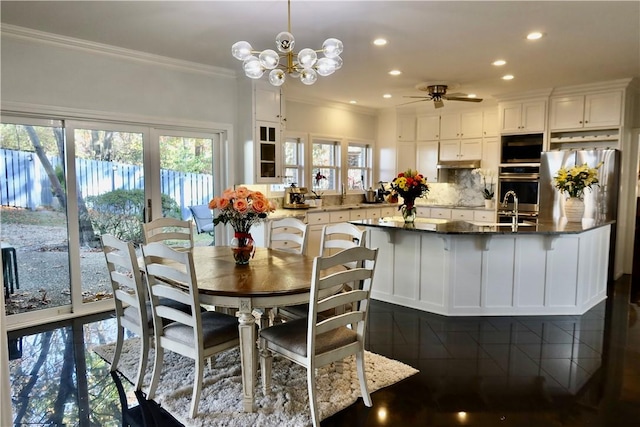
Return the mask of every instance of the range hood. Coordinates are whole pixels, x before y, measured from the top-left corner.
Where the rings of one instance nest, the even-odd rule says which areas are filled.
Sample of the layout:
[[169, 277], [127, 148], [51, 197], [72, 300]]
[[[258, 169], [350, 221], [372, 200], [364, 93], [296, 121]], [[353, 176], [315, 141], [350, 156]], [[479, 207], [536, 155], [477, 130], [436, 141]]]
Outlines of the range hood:
[[465, 160], [457, 161], [442, 161], [444, 160], [438, 162], [437, 167], [439, 169], [475, 169], [480, 167], [480, 160], [471, 160], [463, 161]]

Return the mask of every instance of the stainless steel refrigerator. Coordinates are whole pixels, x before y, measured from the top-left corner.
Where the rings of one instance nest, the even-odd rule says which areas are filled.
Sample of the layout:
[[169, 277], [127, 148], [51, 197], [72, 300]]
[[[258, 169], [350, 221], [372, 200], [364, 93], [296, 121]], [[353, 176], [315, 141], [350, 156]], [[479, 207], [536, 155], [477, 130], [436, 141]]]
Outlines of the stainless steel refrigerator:
[[565, 196], [556, 189], [553, 183], [553, 178], [561, 167], [569, 168], [586, 163], [590, 167], [594, 167], [602, 162], [602, 166], [598, 170], [599, 185], [586, 189], [584, 193], [585, 211], [584, 218], [600, 221], [609, 220], [615, 220], [617, 216], [617, 204], [619, 187], [618, 183], [620, 158], [620, 151], [613, 149], [594, 149], [590, 150], [563, 150], [543, 152], [541, 156], [539, 199], [539, 221], [558, 221], [563, 217]]

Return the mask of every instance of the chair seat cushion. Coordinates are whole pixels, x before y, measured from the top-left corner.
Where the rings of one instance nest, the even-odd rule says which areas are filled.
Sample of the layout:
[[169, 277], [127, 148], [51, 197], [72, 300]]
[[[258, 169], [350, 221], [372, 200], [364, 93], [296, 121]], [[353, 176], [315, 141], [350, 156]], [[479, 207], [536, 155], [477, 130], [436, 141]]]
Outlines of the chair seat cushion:
[[[303, 357], [307, 357], [307, 342], [308, 322], [307, 318], [294, 320], [260, 330], [260, 337], [279, 346], [287, 349]], [[321, 334], [316, 337], [316, 354], [321, 354], [331, 350], [357, 341], [357, 336], [356, 332], [346, 327], [343, 327]]]
[[[213, 311], [208, 311], [201, 314], [203, 344], [205, 348], [212, 347], [222, 343], [239, 338], [238, 325], [238, 320], [233, 316]], [[189, 346], [195, 346], [193, 328], [179, 323], [172, 323], [163, 328], [163, 335], [170, 339], [179, 341]]]

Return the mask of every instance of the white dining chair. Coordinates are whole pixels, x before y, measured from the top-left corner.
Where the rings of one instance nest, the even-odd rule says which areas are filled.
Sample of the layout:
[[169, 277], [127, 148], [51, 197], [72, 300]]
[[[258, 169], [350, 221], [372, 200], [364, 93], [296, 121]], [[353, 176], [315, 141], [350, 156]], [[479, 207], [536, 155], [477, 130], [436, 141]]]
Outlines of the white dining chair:
[[279, 250], [300, 254], [306, 253], [307, 237], [307, 233], [308, 225], [296, 218], [291, 217], [270, 221], [268, 231], [268, 248]]
[[[354, 247], [364, 247], [366, 243], [366, 238], [367, 232], [352, 224], [344, 222], [340, 223], [325, 225], [322, 230], [320, 256], [327, 256]], [[308, 304], [297, 305], [278, 308], [278, 315], [285, 319], [295, 319], [305, 317], [308, 311]], [[351, 268], [353, 265], [345, 265], [346, 268]], [[344, 310], [345, 308], [339, 308], [337, 310]], [[346, 287], [350, 287], [347, 283]]]
[[[145, 262], [148, 291], [151, 302], [156, 347], [153, 373], [147, 397], [152, 400], [160, 380], [165, 350], [172, 351], [194, 360], [195, 364], [194, 383], [189, 414], [192, 418], [196, 417], [201, 393], [205, 361], [212, 356], [226, 350], [239, 345], [238, 320], [233, 316], [213, 311], [200, 312], [199, 294], [196, 282], [192, 251], [178, 251], [158, 242], [141, 246]], [[164, 303], [167, 299], [190, 305], [190, 313], [184, 313]], [[173, 322], [163, 327], [164, 318]]]
[[129, 242], [125, 242], [112, 235], [105, 234], [101, 236], [102, 246], [106, 261], [112, 287], [115, 306], [115, 313], [118, 325], [117, 330], [116, 347], [110, 369], [113, 373], [117, 368], [122, 350], [125, 328], [140, 337], [140, 354], [137, 374], [134, 381], [135, 390], [140, 390], [147, 363], [152, 327], [152, 323], [146, 303], [146, 291], [133, 244]]
[[177, 248], [193, 248], [194, 244], [193, 230], [191, 222], [168, 217], [158, 218], [143, 224], [143, 236], [144, 244], [148, 244], [156, 242], [162, 242], [170, 246]]
[[[330, 256], [315, 258], [311, 287], [309, 309], [306, 317], [265, 328], [259, 332], [260, 359], [264, 394], [268, 394], [271, 386], [272, 360], [274, 352], [306, 368], [307, 372], [308, 390], [313, 426], [320, 426], [320, 417], [316, 394], [316, 369], [334, 362], [341, 361], [347, 356], [354, 355], [362, 398], [366, 406], [372, 406], [366, 380], [364, 354], [364, 347], [371, 288], [377, 257], [378, 249], [370, 249], [363, 247], [354, 247]], [[321, 292], [341, 285], [360, 281], [360, 286], [324, 298], [320, 297]], [[354, 265], [352, 269], [329, 273], [325, 270], [345, 264]], [[349, 312], [337, 312], [336, 307], [352, 304], [356, 309]], [[353, 329], [347, 325], [357, 325]]]

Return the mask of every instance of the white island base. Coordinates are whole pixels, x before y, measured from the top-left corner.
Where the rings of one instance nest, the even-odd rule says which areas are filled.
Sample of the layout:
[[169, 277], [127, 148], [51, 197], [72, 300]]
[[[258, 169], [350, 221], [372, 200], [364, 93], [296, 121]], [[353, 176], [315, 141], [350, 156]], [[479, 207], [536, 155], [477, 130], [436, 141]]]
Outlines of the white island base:
[[380, 249], [372, 291], [372, 298], [434, 313], [453, 316], [504, 315], [581, 315], [606, 298], [609, 248], [611, 224], [576, 233], [565, 234], [521, 233], [487, 234], [451, 234], [368, 227], [368, 246]]

